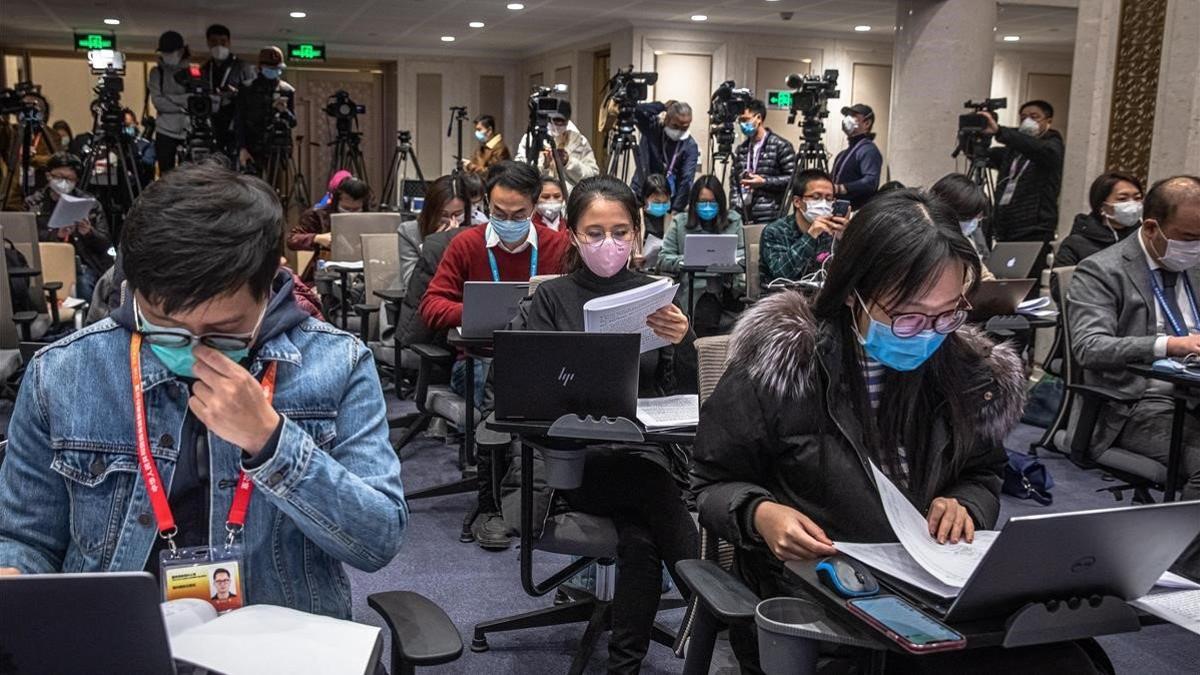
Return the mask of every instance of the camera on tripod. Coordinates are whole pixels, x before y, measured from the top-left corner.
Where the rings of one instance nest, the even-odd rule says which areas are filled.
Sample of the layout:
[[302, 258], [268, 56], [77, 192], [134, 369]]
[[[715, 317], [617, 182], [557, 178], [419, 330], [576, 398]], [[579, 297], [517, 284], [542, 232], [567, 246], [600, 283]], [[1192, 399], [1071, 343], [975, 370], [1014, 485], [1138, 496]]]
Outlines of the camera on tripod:
[[186, 89], [187, 98], [187, 113], [191, 118], [211, 116], [213, 111], [212, 90], [210, 83], [203, 78], [200, 64], [190, 64], [188, 68], [182, 69], [175, 73], [175, 81]]
[[42, 113], [43, 120], [49, 107], [48, 103], [41, 92], [41, 86], [28, 81], [18, 83], [13, 87], [0, 90], [0, 115]]
[[567, 84], [556, 84], [551, 87], [543, 86], [535, 86], [529, 98], [529, 107], [531, 115], [539, 126], [544, 126], [551, 117], [568, 117], [570, 112], [570, 104], [568, 99], [564, 96], [567, 91]]
[[330, 117], [335, 118], [338, 133], [349, 133], [352, 122], [356, 121], [358, 115], [367, 113], [366, 106], [355, 102], [346, 90], [338, 90], [328, 98], [324, 111]]
[[125, 72], [125, 57], [123, 53], [110, 50], [94, 50], [88, 52], [87, 56], [91, 73], [99, 77], [92, 91], [97, 94], [90, 107], [98, 129], [104, 133], [119, 139], [123, 125], [123, 113], [120, 99], [124, 89], [123, 76]]
[[840, 92], [837, 88], [838, 70], [827, 68], [821, 76], [792, 74], [786, 78], [786, 84], [792, 91], [788, 122], [793, 125], [798, 112], [802, 117], [802, 136], [806, 142], [815, 144], [820, 142], [825, 130], [822, 120], [830, 115], [826, 104], [830, 98], [840, 98]]
[[974, 112], [959, 115], [956, 146], [951, 156], [956, 157], [961, 153], [972, 159], [986, 156], [987, 151], [991, 144], [991, 138], [986, 132], [989, 125], [988, 117], [981, 113], [988, 112], [993, 114], [1007, 106], [1007, 98], [989, 98], [977, 102], [968, 100], [962, 106]]
[[658, 72], [634, 72], [632, 64], [626, 69], [617, 71], [607, 84], [606, 103], [611, 101], [617, 105], [618, 114], [614, 132], [619, 142], [631, 142], [636, 127], [635, 112], [637, 104], [646, 101], [649, 96], [649, 87], [657, 83]]
[[712, 94], [708, 111], [710, 127], [710, 137], [717, 147], [713, 157], [726, 157], [732, 152], [732, 148], [736, 141], [735, 122], [742, 112], [754, 98], [749, 88], [737, 88], [735, 81], [730, 80], [721, 84]]

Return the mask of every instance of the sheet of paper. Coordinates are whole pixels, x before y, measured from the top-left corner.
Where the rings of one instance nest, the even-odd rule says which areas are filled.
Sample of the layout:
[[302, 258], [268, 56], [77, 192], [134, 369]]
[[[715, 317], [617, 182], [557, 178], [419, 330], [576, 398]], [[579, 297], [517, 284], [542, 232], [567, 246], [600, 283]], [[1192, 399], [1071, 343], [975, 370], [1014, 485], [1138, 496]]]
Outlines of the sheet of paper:
[[943, 583], [925, 569], [898, 543], [868, 544], [845, 542], [834, 542], [835, 547], [838, 551], [856, 559], [874, 569], [928, 592], [943, 598], [951, 598], [957, 596], [961, 588]]
[[48, 229], [58, 229], [72, 226], [79, 221], [87, 219], [92, 209], [98, 203], [95, 199], [84, 197], [77, 197], [67, 194], [61, 194], [48, 223]]
[[699, 402], [697, 394], [655, 398], [639, 398], [637, 404], [637, 419], [649, 430], [696, 426], [699, 421]]
[[591, 300], [584, 305], [584, 323], [586, 332], [597, 333], [632, 333], [641, 335], [641, 354], [668, 345], [667, 341], [657, 336], [646, 324], [646, 317], [671, 303], [677, 293], [678, 285], [663, 278], [650, 284]]
[[1200, 635], [1200, 590], [1185, 590], [1144, 596], [1131, 602], [1132, 605], [1197, 634]]
[[656, 268], [662, 248], [663, 242], [660, 238], [653, 235], [647, 235], [643, 245], [642, 255], [644, 258], [644, 262], [642, 268], [647, 270]]
[[183, 598], [176, 600], [165, 602], [160, 605], [168, 635], [175, 636], [187, 630], [192, 629], [217, 618], [217, 611], [210, 602], [195, 598]]
[[379, 634], [379, 628], [269, 605], [250, 605], [170, 637], [173, 657], [229, 675], [256, 675], [262, 673], [289, 673], [297, 675], [361, 675], [367, 671]]
[[1155, 586], [1166, 588], [1189, 590], [1200, 590], [1200, 584], [1177, 574], [1167, 571], [1156, 581]]
[[943, 583], [959, 588], [964, 585], [986, 552], [997, 533], [976, 532], [975, 543], [939, 544], [936, 539], [930, 536], [926, 519], [908, 500], [898, 488], [872, 463], [872, 468], [884, 510], [889, 522], [901, 543], [910, 555], [927, 571]]

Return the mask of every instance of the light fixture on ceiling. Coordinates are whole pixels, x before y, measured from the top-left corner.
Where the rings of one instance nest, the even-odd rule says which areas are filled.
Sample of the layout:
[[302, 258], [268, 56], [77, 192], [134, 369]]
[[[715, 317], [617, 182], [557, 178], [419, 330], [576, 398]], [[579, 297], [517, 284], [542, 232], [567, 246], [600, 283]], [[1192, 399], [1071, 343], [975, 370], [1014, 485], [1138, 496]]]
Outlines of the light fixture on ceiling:
[[514, 2], [506, 5], [507, 10], [518, 11], [522, 10], [526, 7], [523, 4]]
[[454, 42], [456, 38], [453, 36], [445, 35], [440, 38], [442, 42]]
[[1006, 35], [1003, 37], [1003, 41], [1008, 42], [1017, 42], [1021, 39], [1019, 35]]
[[485, 27], [485, 23], [481, 21], [473, 21], [468, 24], [470, 28], [476, 29]]
[[691, 21], [700, 22], [707, 21], [709, 16], [701, 14], [697, 14], [690, 17]]
[[871, 31], [872, 27], [868, 25], [856, 25], [853, 29], [857, 32], [867, 32]]
[[120, 25], [121, 21], [115, 18], [107, 18], [103, 20], [104, 24], [113, 26]]
[[306, 12], [300, 11], [293, 11], [289, 13], [289, 17], [296, 19], [302, 19], [307, 17]]
[[799, 60], [803, 63], [810, 64], [814, 61], [810, 58], [803, 58]]

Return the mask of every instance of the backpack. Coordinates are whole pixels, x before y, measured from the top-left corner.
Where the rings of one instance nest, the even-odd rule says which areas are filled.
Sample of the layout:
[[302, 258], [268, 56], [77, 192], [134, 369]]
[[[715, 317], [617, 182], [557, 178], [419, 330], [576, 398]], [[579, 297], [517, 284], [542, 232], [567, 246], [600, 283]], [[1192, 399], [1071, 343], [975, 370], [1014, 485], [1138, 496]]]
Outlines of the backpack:
[[[9, 280], [12, 310], [14, 314], [26, 311], [36, 311], [37, 308], [32, 299], [30, 282], [28, 277], [15, 277], [10, 275]], [[15, 246], [11, 240], [4, 238], [4, 251], [7, 269], [28, 268], [28, 260]]]

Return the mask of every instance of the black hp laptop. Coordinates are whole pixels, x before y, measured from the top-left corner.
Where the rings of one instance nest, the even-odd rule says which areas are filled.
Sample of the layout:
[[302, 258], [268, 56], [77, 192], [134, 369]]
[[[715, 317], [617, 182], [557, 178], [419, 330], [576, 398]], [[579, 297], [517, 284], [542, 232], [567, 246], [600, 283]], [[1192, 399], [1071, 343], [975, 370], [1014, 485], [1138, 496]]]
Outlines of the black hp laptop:
[[494, 334], [493, 377], [496, 419], [507, 421], [553, 421], [566, 414], [614, 417], [636, 420], [641, 335], [635, 334], [609, 334], [574, 332], [498, 331]]

